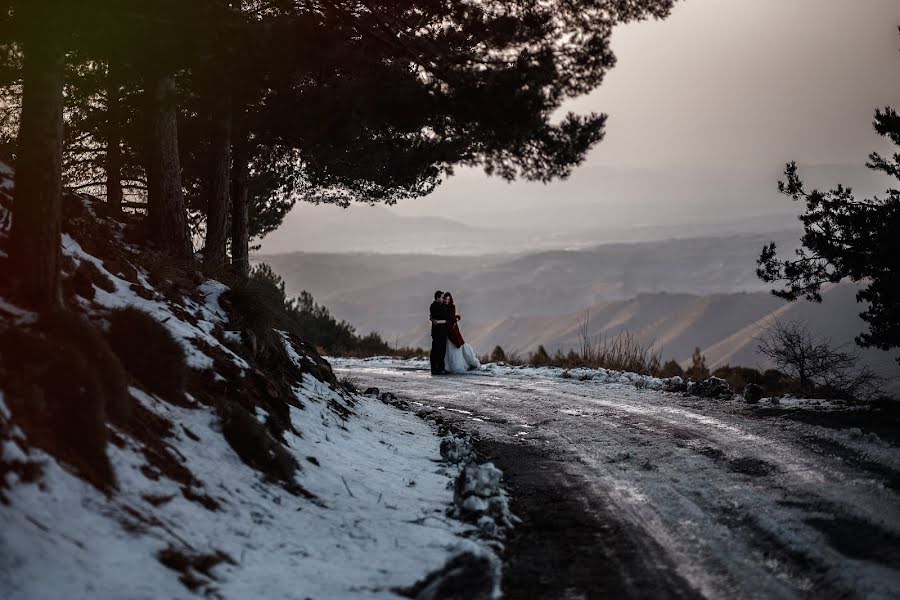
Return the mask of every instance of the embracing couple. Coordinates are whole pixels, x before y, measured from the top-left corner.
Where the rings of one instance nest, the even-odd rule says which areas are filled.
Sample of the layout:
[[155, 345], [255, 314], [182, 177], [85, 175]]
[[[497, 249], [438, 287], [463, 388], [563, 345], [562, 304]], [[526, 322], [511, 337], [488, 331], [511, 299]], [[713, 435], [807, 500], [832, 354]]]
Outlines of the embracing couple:
[[452, 295], [448, 292], [436, 291], [430, 309], [432, 344], [430, 359], [432, 375], [440, 375], [452, 373], [461, 373], [480, 368], [480, 364], [471, 345], [465, 343], [459, 329], [458, 322], [461, 318], [457, 312]]

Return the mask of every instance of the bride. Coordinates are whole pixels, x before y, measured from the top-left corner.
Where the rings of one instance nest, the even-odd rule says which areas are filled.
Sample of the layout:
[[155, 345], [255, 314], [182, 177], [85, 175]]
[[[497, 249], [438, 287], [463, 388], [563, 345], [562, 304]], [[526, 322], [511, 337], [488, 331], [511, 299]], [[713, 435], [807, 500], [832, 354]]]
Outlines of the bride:
[[445, 370], [452, 373], [462, 373], [480, 368], [480, 364], [471, 345], [465, 342], [462, 336], [458, 325], [459, 317], [451, 294], [448, 292], [443, 295], [443, 300], [447, 307], [447, 313], [453, 323], [448, 323], [448, 334], [447, 349], [445, 357]]

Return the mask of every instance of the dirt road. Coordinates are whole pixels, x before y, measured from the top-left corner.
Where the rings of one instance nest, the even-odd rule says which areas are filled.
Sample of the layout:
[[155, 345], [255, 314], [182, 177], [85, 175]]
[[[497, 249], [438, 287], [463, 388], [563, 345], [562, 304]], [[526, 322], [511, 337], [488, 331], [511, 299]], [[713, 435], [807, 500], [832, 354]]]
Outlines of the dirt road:
[[900, 598], [900, 450], [896, 447], [897, 413], [884, 414], [795, 410], [749, 406], [741, 402], [702, 400], [625, 385], [575, 381], [538, 373], [497, 375], [485, 372], [432, 378], [422, 362], [384, 361], [335, 361], [337, 374], [396, 394], [426, 412], [437, 412], [477, 436], [480, 452], [502, 469], [517, 513], [523, 520], [507, 547], [503, 590], [508, 598], [693, 597], [726, 598]]

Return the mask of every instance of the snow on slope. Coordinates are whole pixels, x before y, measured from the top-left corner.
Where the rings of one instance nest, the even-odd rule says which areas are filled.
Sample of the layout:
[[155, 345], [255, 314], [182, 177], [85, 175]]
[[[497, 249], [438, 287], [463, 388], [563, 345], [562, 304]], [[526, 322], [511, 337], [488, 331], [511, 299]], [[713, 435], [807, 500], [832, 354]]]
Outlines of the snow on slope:
[[[493, 564], [494, 596], [499, 595], [499, 562], [475, 526], [452, 518], [453, 483], [461, 467], [441, 461], [440, 440], [431, 424], [374, 398], [352, 394], [315, 376], [314, 362], [294, 337], [283, 334], [286, 353], [302, 373], [288, 404], [290, 426], [282, 433], [285, 447], [301, 466], [294, 477], [302, 493], [295, 495], [244, 463], [222, 434], [222, 419], [215, 406], [187, 394], [185, 403], [174, 405], [133, 386], [129, 393], [160, 431], [159, 448], [150, 449], [129, 431], [113, 426], [107, 450], [118, 485], [107, 495], [80, 478], [62, 462], [29, 444], [0, 388], [0, 562], [0, 597], [7, 599], [44, 598], [182, 598], [197, 595], [226, 598], [389, 598], [466, 551]], [[237, 353], [239, 332], [225, 331], [229, 318], [219, 301], [226, 287], [215, 280], [204, 280], [192, 297], [168, 298], [150, 285], [147, 272], [138, 265], [134, 276], [111, 273], [103, 259], [89, 253], [69, 234], [63, 236], [63, 252], [75, 265], [86, 260], [113, 283], [111, 293], [93, 285], [93, 299], [77, 297], [78, 308], [100, 324], [107, 309], [136, 306], [164, 324], [185, 350], [190, 367], [213, 382], [225, 381], [217, 370], [224, 360], [240, 377], [253, 367]], [[0, 332], [33, 322], [37, 317], [0, 297]], [[155, 452], [178, 463], [172, 468], [188, 472], [188, 485], [159, 470], [149, 456]], [[257, 403], [254, 416], [263, 424], [270, 415]], [[66, 202], [82, 202], [93, 215], [89, 199], [69, 196]], [[39, 464], [38, 474], [16, 467]]]
[[[146, 477], [141, 468], [145, 461], [140, 449], [131, 443], [109, 450], [121, 489], [109, 499], [41, 452], [29, 450], [28, 458], [44, 462], [45, 476], [37, 483], [11, 485], [9, 505], [0, 507], [4, 526], [0, 532], [0, 589], [4, 598], [176, 598], [190, 595], [176, 573], [161, 564], [156, 555], [168, 548], [188, 549], [197, 554], [215, 555], [219, 550], [229, 557], [205, 572], [192, 568], [199, 592], [218, 594], [226, 598], [305, 598], [394, 597], [390, 588], [409, 585], [462, 551], [484, 552], [477, 544], [459, 537], [472, 528], [444, 516], [453, 496], [448, 489], [456, 470], [439, 464], [438, 439], [423, 421], [372, 399], [361, 399], [354, 409], [359, 416], [344, 423], [327, 407], [327, 399], [340, 400], [339, 394], [314, 381], [297, 390], [307, 410], [291, 409], [291, 419], [304, 436], [285, 434], [291, 451], [305, 465], [297, 480], [321, 501], [317, 503], [285, 492], [242, 463], [217, 430], [217, 417], [208, 409], [175, 408], [134, 388], [141, 405], [178, 426], [169, 442], [204, 486], [194, 492], [208, 494], [220, 508], [212, 511], [184, 497], [177, 482]], [[6, 445], [3, 454], [22, 454], [26, 449]]]

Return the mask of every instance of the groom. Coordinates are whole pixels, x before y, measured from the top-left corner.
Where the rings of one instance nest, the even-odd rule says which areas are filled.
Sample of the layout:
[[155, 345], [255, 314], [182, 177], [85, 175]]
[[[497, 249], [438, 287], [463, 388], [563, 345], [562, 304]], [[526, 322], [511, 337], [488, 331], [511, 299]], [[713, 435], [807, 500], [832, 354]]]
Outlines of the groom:
[[447, 345], [448, 329], [447, 325], [448, 321], [447, 305], [443, 301], [443, 292], [439, 290], [434, 293], [434, 300], [430, 307], [430, 313], [432, 344], [430, 356], [431, 375], [440, 375], [447, 374], [445, 367], [445, 358]]

